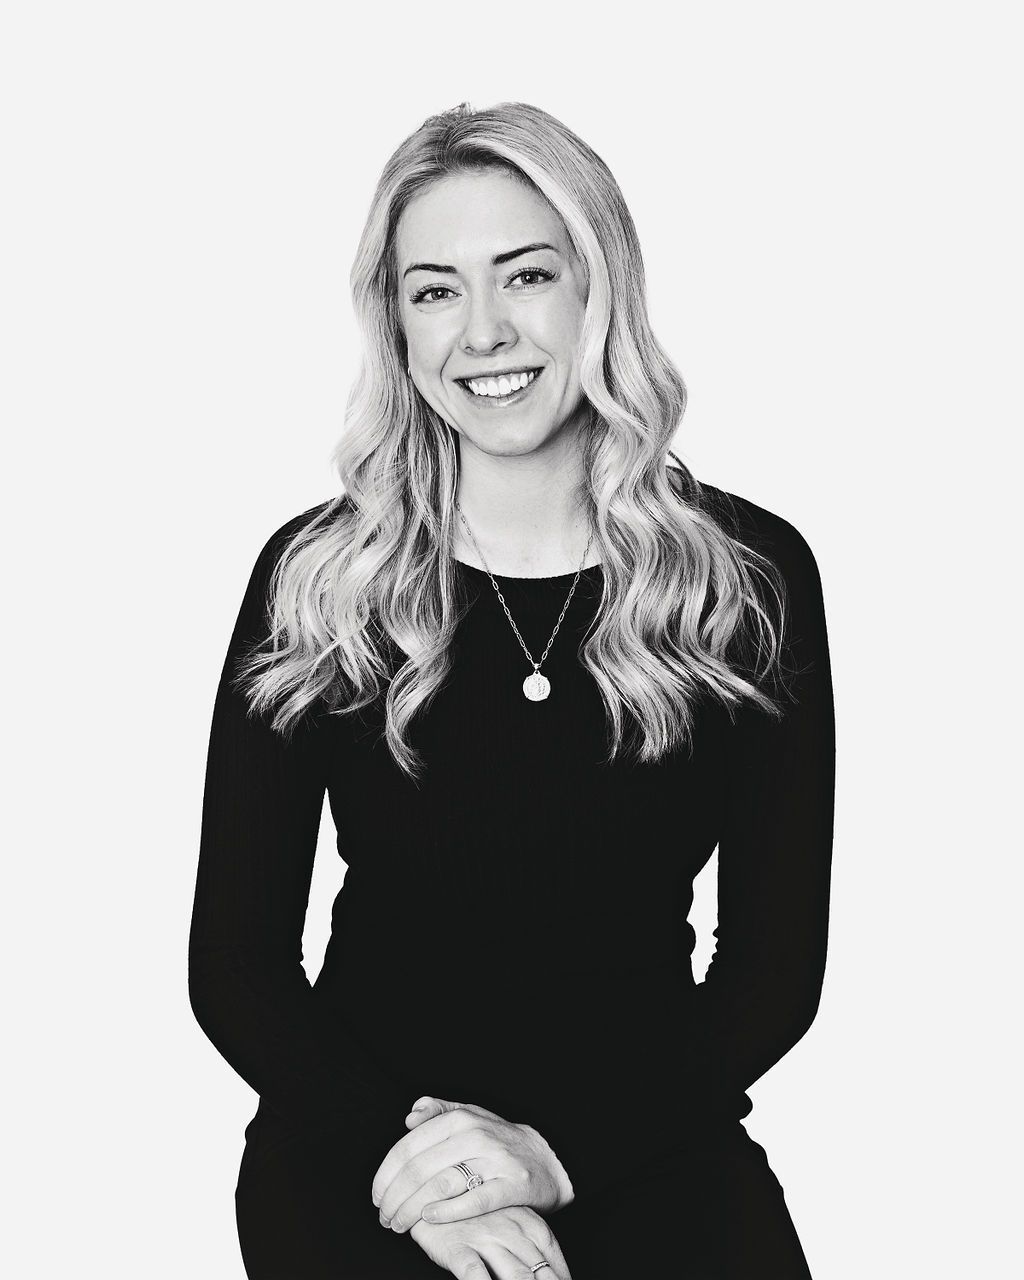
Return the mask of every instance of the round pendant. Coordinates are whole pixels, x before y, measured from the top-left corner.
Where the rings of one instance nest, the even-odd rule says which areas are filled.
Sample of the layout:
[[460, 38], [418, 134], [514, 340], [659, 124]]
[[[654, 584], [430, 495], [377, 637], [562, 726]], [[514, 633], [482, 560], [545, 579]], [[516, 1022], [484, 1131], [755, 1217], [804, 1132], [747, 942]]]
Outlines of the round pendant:
[[523, 681], [523, 691], [527, 699], [534, 701], [546, 699], [550, 691], [550, 684], [547, 678], [537, 670]]

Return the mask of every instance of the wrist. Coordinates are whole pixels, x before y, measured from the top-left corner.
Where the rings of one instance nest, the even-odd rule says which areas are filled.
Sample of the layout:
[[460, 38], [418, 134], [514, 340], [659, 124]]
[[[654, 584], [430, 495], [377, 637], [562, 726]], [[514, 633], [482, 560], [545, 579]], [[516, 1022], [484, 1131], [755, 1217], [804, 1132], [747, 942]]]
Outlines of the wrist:
[[554, 1160], [559, 1190], [559, 1201], [556, 1207], [562, 1209], [568, 1206], [575, 1198], [575, 1192], [570, 1178], [559, 1158], [552, 1152]]
[[556, 1189], [556, 1203], [550, 1207], [552, 1212], [565, 1208], [574, 1200], [575, 1196], [573, 1185], [568, 1173], [557, 1154], [546, 1139], [532, 1126], [527, 1126], [536, 1137], [543, 1149]]

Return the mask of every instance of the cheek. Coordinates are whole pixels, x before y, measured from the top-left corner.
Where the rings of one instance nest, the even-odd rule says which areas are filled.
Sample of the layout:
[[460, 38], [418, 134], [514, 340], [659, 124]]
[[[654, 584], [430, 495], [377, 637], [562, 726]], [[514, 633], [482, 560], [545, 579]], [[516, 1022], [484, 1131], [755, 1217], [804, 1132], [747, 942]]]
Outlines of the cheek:
[[561, 361], [567, 363], [575, 361], [582, 332], [584, 308], [576, 296], [565, 292], [558, 295], [551, 294], [551, 303], [538, 318], [537, 340], [543, 343], [546, 349]]
[[452, 343], [447, 327], [435, 321], [431, 323], [416, 323], [415, 317], [407, 321], [405, 330], [407, 347], [412, 361], [424, 371], [440, 371], [450, 356], [452, 349]]

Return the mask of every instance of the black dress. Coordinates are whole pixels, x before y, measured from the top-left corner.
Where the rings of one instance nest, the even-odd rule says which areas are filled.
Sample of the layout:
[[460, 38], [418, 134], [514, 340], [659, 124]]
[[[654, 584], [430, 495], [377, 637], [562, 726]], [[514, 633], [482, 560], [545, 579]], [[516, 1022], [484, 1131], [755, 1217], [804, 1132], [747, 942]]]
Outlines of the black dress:
[[[818, 1007], [826, 956], [835, 762], [832, 687], [821, 586], [813, 554], [792, 524], [745, 500], [704, 485], [719, 519], [780, 567], [790, 597], [786, 636], [792, 697], [781, 722], [746, 704], [733, 723], [717, 699], [701, 700], [692, 756], [682, 749], [652, 765], [602, 761], [607, 749], [603, 703], [577, 653], [598, 608], [602, 567], [586, 568], [543, 668], [552, 686], [547, 701], [528, 702], [520, 687], [529, 667], [485, 572], [464, 564], [457, 569], [472, 606], [458, 628], [451, 677], [410, 730], [429, 765], [419, 787], [406, 778], [376, 735], [383, 713], [309, 718], [286, 745], [227, 683], [239, 652], [264, 633], [269, 572], [285, 540], [312, 512], [293, 518], [269, 539], [254, 565], [224, 665], [213, 714], [189, 955], [189, 988], [195, 1016], [217, 1049], [261, 1097], [247, 1134], [236, 1191], [237, 1226], [249, 1277], [436, 1277], [440, 1272], [411, 1237], [384, 1230], [369, 1196], [372, 1176], [389, 1148], [407, 1131], [402, 1118], [422, 1094], [476, 1103], [539, 1130], [559, 1155], [575, 1188], [575, 1201], [547, 1217], [576, 1280], [644, 1274], [680, 1277], [806, 1277], [809, 1273], [779, 1183], [741, 1122], [752, 1107], [746, 1091], [802, 1037]], [[347, 868], [321, 973], [311, 986], [302, 967], [301, 940], [324, 792]], [[573, 580], [567, 576], [498, 580], [527, 646], [539, 658]], [[691, 882], [719, 848], [717, 949], [703, 983], [692, 979]]]

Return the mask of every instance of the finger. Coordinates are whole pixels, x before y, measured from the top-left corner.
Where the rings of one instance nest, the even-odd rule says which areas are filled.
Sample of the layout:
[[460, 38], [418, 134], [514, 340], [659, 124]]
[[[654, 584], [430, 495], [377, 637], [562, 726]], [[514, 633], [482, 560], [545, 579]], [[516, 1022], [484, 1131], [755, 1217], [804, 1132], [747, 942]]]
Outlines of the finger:
[[[388, 1225], [397, 1232], [405, 1231], [421, 1218], [432, 1224], [469, 1219], [513, 1203], [509, 1181], [499, 1175], [486, 1178], [481, 1186], [467, 1192], [465, 1175], [453, 1167], [447, 1167], [426, 1182], [404, 1201], [392, 1215]], [[482, 1175], [487, 1163], [479, 1157], [474, 1157], [473, 1168]]]
[[466, 1102], [455, 1104], [458, 1108], [466, 1110], [478, 1116], [497, 1121], [504, 1124], [510, 1123], [501, 1116], [489, 1109], [478, 1104]]
[[404, 1230], [420, 1218], [423, 1207], [434, 1202], [446, 1202], [449, 1196], [458, 1197], [466, 1193], [466, 1177], [454, 1166], [461, 1161], [470, 1162], [470, 1167], [485, 1180], [480, 1190], [501, 1175], [503, 1166], [500, 1162], [503, 1153], [488, 1151], [485, 1136], [474, 1130], [466, 1130], [427, 1149], [405, 1165], [387, 1187], [379, 1205], [380, 1215], [390, 1220], [393, 1230]]
[[[511, 1180], [503, 1176], [485, 1177], [482, 1185], [471, 1190], [465, 1190], [465, 1179], [458, 1170], [453, 1170], [454, 1178], [461, 1181], [463, 1187], [446, 1198], [440, 1198], [435, 1195], [427, 1195], [419, 1206], [419, 1211], [424, 1220], [433, 1224], [457, 1221], [478, 1216], [500, 1208], [522, 1203], [522, 1193]], [[472, 1167], [484, 1176], [484, 1162], [478, 1157]], [[414, 1196], [409, 1203], [416, 1201]], [[427, 1186], [432, 1187], [434, 1180]], [[446, 1174], [439, 1175], [446, 1178]]]
[[425, 1095], [416, 1101], [405, 1118], [405, 1124], [413, 1126], [442, 1113], [442, 1111], [453, 1109], [445, 1106], [444, 1102], [429, 1095]]
[[453, 1254], [450, 1268], [453, 1275], [459, 1280], [491, 1280], [491, 1276], [478, 1253], [467, 1247]]
[[[409, 1132], [393, 1144], [374, 1175], [371, 1186], [371, 1197], [375, 1205], [379, 1207], [389, 1186], [408, 1162], [432, 1146], [479, 1124], [479, 1118], [468, 1112], [461, 1109], [438, 1114]], [[444, 1163], [454, 1163], [464, 1156], [458, 1155], [452, 1160]]]
[[522, 1245], [517, 1247], [529, 1267], [544, 1259], [550, 1264], [550, 1268], [543, 1268], [536, 1273], [540, 1280], [547, 1276], [548, 1280], [571, 1280], [569, 1269], [562, 1250], [553, 1232], [543, 1219], [531, 1217], [519, 1225], [524, 1234]]
[[[478, 1246], [488, 1266], [497, 1280], [534, 1280], [534, 1275], [527, 1264], [508, 1248], [495, 1242], [489, 1242]], [[548, 1269], [544, 1268], [539, 1274], [543, 1276]]]
[[432, 1095], [424, 1095], [413, 1107], [406, 1119], [415, 1114], [422, 1114], [430, 1116], [461, 1109], [469, 1111], [476, 1115], [505, 1123], [509, 1123], [493, 1111], [477, 1104], [437, 1098]]
[[533, 1248], [529, 1243], [522, 1245], [522, 1257], [528, 1268], [531, 1268], [541, 1261], [546, 1261], [549, 1265], [535, 1273], [531, 1273], [531, 1280], [535, 1274], [538, 1280], [571, 1280], [570, 1272], [563, 1253], [557, 1241], [553, 1239], [551, 1245], [542, 1252]]

